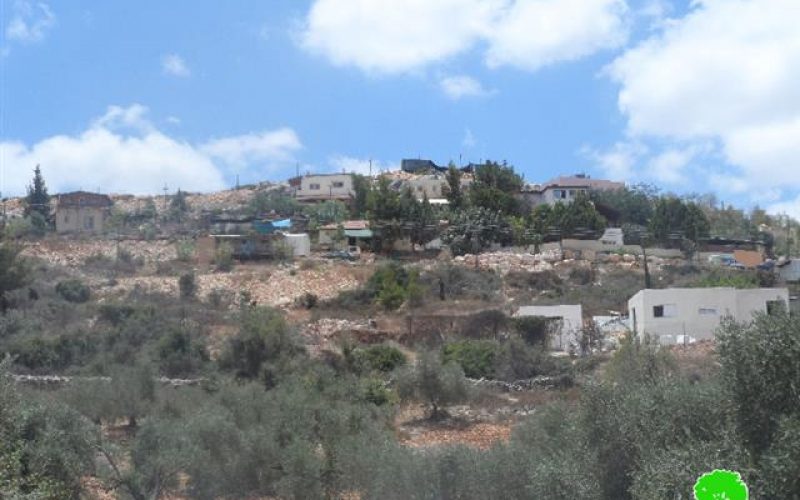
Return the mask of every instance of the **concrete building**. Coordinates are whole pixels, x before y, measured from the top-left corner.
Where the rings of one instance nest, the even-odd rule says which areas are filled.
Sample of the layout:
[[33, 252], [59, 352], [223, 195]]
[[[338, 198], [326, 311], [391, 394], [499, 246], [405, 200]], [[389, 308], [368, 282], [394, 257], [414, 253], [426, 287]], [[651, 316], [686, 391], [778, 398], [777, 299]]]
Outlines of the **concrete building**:
[[317, 243], [321, 248], [332, 249], [352, 249], [355, 251], [362, 245], [367, 245], [374, 235], [369, 226], [369, 221], [363, 220], [353, 220], [349, 221], [345, 221], [340, 224], [329, 224], [318, 228], [318, 239]]
[[532, 207], [543, 204], [554, 205], [559, 202], [564, 203], [570, 203], [581, 193], [588, 194], [593, 191], [611, 191], [624, 188], [625, 183], [599, 179], [594, 179], [584, 174], [579, 174], [572, 176], [561, 176], [542, 184], [528, 184], [524, 186], [521, 195]]
[[781, 280], [787, 282], [796, 282], [800, 281], [800, 259], [796, 258], [780, 261], [779, 261], [776, 267], [777, 272]]
[[108, 195], [80, 191], [57, 195], [55, 212], [57, 233], [99, 233], [104, 230], [113, 202]]
[[[447, 204], [446, 193], [447, 195], [448, 185], [445, 174], [441, 173], [426, 174], [420, 175], [408, 175], [401, 172], [390, 184], [390, 188], [396, 191], [401, 192], [407, 188], [410, 188], [412, 192], [419, 201], [426, 197], [433, 204]], [[471, 176], [462, 176], [460, 183], [462, 192], [466, 192], [472, 181]]]
[[347, 202], [351, 200], [354, 195], [353, 178], [352, 174], [346, 173], [338, 173], [336, 174], [311, 174], [290, 179], [289, 183], [295, 198], [301, 202], [316, 203], [331, 200], [335, 200]]
[[738, 289], [726, 288], [689, 288], [645, 289], [634, 295], [628, 302], [631, 330], [638, 335], [648, 334], [656, 338], [663, 344], [682, 343], [683, 339], [690, 337], [698, 340], [711, 339], [722, 318], [728, 316], [738, 321], [750, 321], [756, 313], [771, 313], [781, 306], [789, 308], [789, 294], [786, 288]]
[[582, 305], [556, 305], [552, 306], [523, 306], [518, 309], [513, 317], [542, 317], [551, 321], [550, 349], [565, 351], [578, 346], [578, 340], [583, 326]]

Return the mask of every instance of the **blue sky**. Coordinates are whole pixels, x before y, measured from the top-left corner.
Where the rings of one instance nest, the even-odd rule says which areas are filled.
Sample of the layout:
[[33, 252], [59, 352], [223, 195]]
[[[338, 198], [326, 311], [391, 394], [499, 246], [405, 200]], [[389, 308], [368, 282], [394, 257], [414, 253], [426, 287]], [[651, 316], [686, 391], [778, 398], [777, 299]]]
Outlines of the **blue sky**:
[[211, 191], [233, 185], [237, 173], [243, 182], [284, 179], [300, 165], [302, 171], [366, 170], [369, 158], [377, 168], [394, 168], [402, 157], [428, 157], [437, 162], [507, 159], [531, 182], [578, 171], [630, 182], [652, 182], [675, 192], [714, 192], [722, 200], [800, 215], [800, 32], [791, 20], [800, 18], [800, 0], [550, 0], [387, 0], [155, 1], [117, 2], [1, 0], [3, 37], [0, 59], [3, 116], [0, 125], [0, 187], [5, 194], [21, 194], [35, 164], [40, 163], [52, 190], [86, 189], [114, 192], [159, 192], [161, 187]]

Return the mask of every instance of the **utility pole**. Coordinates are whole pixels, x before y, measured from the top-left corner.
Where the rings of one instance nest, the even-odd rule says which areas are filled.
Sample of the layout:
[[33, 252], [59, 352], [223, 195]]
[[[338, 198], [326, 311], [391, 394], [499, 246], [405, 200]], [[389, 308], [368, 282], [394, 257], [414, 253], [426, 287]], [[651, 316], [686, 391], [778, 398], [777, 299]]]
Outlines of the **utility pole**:
[[372, 160], [370, 157], [369, 162], [369, 173], [370, 179], [372, 176]]
[[163, 208], [165, 213], [166, 213], [167, 207], [167, 199], [168, 187], [166, 183], [165, 184], [163, 188], [162, 188], [164, 192], [164, 204]]

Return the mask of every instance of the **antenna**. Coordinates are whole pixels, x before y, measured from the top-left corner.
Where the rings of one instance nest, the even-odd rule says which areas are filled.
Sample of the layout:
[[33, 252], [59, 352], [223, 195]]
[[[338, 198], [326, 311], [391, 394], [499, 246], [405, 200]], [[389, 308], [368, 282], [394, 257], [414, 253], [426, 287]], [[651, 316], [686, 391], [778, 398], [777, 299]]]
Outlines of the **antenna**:
[[372, 177], [372, 160], [370, 157], [369, 162], [369, 176]]

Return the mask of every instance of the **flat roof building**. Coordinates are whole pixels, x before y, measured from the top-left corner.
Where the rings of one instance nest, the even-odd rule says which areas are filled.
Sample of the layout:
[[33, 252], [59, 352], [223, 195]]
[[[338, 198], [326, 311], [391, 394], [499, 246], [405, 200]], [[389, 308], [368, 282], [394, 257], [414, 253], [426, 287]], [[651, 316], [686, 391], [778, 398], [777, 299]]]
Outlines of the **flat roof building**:
[[684, 343], [689, 337], [699, 340], [712, 339], [715, 331], [724, 317], [730, 317], [740, 322], [751, 321], [756, 313], [772, 313], [783, 307], [789, 309], [789, 294], [786, 288], [739, 289], [724, 287], [722, 288], [684, 288], [650, 289], [641, 290], [629, 300], [628, 305], [631, 328], [636, 335], [642, 336], [646, 334], [656, 338], [663, 344]]

